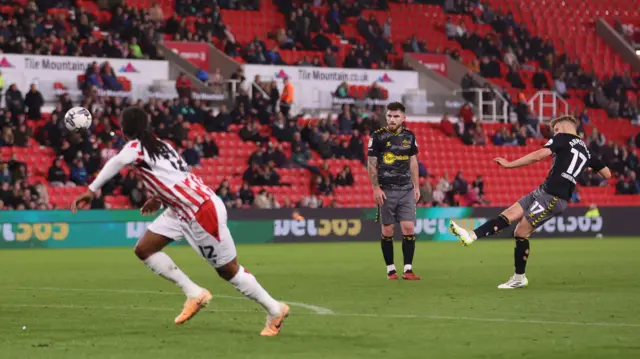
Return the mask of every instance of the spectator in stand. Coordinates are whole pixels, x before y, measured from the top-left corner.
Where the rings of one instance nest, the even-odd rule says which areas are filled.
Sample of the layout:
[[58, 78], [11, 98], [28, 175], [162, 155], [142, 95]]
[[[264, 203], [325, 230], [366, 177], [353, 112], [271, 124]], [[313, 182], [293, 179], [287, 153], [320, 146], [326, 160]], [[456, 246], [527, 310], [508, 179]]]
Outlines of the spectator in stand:
[[94, 198], [91, 200], [90, 205], [90, 209], [106, 209], [110, 207], [105, 204], [104, 198], [102, 196], [102, 191], [98, 190], [95, 194]]
[[314, 189], [313, 193], [317, 195], [329, 195], [333, 193], [333, 184], [329, 176], [316, 176], [315, 178]]
[[334, 182], [336, 186], [353, 186], [354, 182], [354, 180], [351, 169], [348, 165], [345, 165], [342, 170], [338, 173]]
[[384, 95], [382, 90], [378, 84], [377, 82], [373, 82], [367, 94], [367, 98], [374, 100], [382, 100], [384, 99]]
[[105, 62], [102, 67], [100, 72], [100, 76], [103, 86], [104, 90], [118, 91], [123, 91], [123, 86], [118, 80], [109, 62]]
[[521, 77], [514, 67], [510, 67], [512, 68], [509, 68], [509, 72], [507, 73], [506, 80], [510, 83], [512, 87], [519, 89], [525, 89], [526, 87]]
[[627, 195], [634, 194], [634, 188], [631, 183], [630, 179], [623, 174], [619, 174], [618, 180], [616, 184], [616, 194]]
[[195, 149], [193, 141], [189, 140], [187, 142], [185, 150], [182, 152], [182, 156], [189, 167], [198, 167], [200, 166], [201, 154]]
[[222, 94], [224, 91], [224, 79], [221, 73], [221, 72], [220, 68], [216, 68], [210, 78], [208, 83], [209, 87], [213, 90], [214, 93], [218, 94]]
[[285, 166], [288, 161], [283, 149], [283, 147], [280, 143], [277, 147], [273, 145], [270, 141], [267, 145], [267, 150], [264, 154], [264, 158], [267, 163], [272, 162], [276, 168], [281, 168]]
[[32, 131], [24, 119], [24, 115], [19, 115], [19, 123], [15, 132], [14, 130], [14, 145], [21, 147], [26, 147], [29, 145], [29, 141], [32, 135]]
[[[348, 86], [346, 82], [342, 82], [338, 87], [334, 93], [335, 98], [345, 99], [350, 98], [349, 93]], [[344, 108], [345, 104], [344, 106], [343, 104], [343, 110]]]
[[238, 192], [236, 196], [237, 199], [241, 200], [242, 204], [245, 205], [251, 206], [253, 204], [254, 198], [254, 194], [250, 187], [249, 186], [248, 182], [245, 181], [242, 185]]
[[68, 181], [68, 178], [66, 173], [62, 166], [63, 166], [63, 162], [59, 159], [55, 159], [54, 162], [48, 171], [48, 177], [47, 179], [51, 187], [57, 187], [70, 186], [74, 185], [73, 183]]
[[12, 175], [10, 171], [7, 163], [0, 163], [0, 183], [12, 183]]
[[325, 66], [334, 68], [339, 66], [338, 65], [337, 60], [338, 60], [331, 47], [327, 47], [329, 48], [326, 48], [325, 53], [323, 57], [323, 59]]
[[532, 79], [533, 87], [539, 90], [549, 90], [550, 88], [550, 84], [549, 86], [548, 80], [542, 68], [538, 68]]
[[42, 117], [41, 114], [41, 110], [44, 103], [44, 99], [41, 93], [37, 89], [35, 84], [31, 84], [30, 89], [27, 93], [25, 97], [24, 103], [27, 108], [28, 119], [33, 120], [38, 120]]
[[204, 142], [202, 144], [202, 157], [207, 158], [214, 158], [219, 156], [219, 148], [215, 141], [214, 140], [210, 135], [206, 134]]
[[294, 98], [294, 89], [293, 85], [288, 78], [283, 79], [284, 85], [283, 91], [280, 98], [280, 112], [287, 118], [289, 117], [289, 113], [293, 104]]
[[14, 116], [20, 113], [24, 113], [24, 106], [25, 106], [23, 97], [21, 92], [17, 88], [16, 84], [11, 84], [5, 95], [6, 106], [8, 111], [14, 114]]
[[464, 125], [464, 132], [467, 132], [475, 128], [476, 125], [474, 119], [474, 113], [470, 103], [465, 103], [461, 108], [459, 112], [459, 117], [461, 121]]
[[135, 208], [141, 208], [148, 199], [147, 192], [144, 187], [144, 185], [141, 181], [137, 181], [135, 187], [131, 190], [129, 194], [129, 198], [131, 205]]
[[216, 193], [225, 204], [227, 206], [232, 206], [234, 201], [235, 201], [235, 197], [230, 193], [228, 188], [220, 188]]
[[191, 94], [193, 90], [193, 85], [191, 81], [186, 75], [185, 73], [181, 72], [177, 78], [176, 79], [176, 90], [180, 98], [191, 98]]
[[87, 184], [88, 180], [88, 174], [83, 162], [81, 159], [76, 159], [73, 163], [73, 165], [71, 169], [70, 180], [79, 186], [83, 186]]
[[565, 74], [561, 73], [556, 79], [554, 82], [554, 91], [555, 91], [560, 95], [565, 98], [569, 98], [570, 97], [567, 89], [567, 86], [564, 80], [565, 78]]
[[261, 136], [257, 129], [255, 124], [250, 120], [246, 125], [246, 126], [241, 129], [239, 135], [244, 141], [263, 142], [267, 142], [268, 138]]

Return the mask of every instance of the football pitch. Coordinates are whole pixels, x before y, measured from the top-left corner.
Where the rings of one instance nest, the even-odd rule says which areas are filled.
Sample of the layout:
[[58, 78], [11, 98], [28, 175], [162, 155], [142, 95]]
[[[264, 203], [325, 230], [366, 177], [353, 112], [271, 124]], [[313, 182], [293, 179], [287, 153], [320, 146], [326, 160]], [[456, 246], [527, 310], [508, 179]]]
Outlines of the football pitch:
[[[414, 268], [423, 281], [387, 281], [379, 243], [276, 244], [239, 246], [240, 260], [275, 297], [291, 303], [292, 313], [279, 336], [267, 339], [258, 335], [266, 319], [259, 305], [243, 298], [188, 247], [168, 248], [168, 252], [185, 272], [215, 295], [211, 305], [183, 327], [174, 327], [173, 320], [180, 310], [184, 299], [179, 289], [154, 274], [136, 259], [131, 248], [6, 250], [0, 252], [0, 358], [92, 358], [270, 358], [404, 358], [640, 358], [640, 239], [604, 239], [574, 240], [533, 240], [528, 273], [530, 287], [519, 290], [499, 290], [495, 288], [512, 274], [513, 241], [500, 240], [479, 242], [466, 249], [453, 242], [418, 242]], [[396, 262], [402, 261], [400, 242], [395, 245]]]

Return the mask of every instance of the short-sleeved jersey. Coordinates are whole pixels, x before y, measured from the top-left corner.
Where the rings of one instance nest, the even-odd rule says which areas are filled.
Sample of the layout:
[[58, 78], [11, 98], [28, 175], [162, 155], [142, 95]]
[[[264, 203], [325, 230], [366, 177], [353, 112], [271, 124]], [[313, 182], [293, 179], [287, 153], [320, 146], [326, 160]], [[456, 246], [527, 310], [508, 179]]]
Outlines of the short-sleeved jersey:
[[580, 175], [587, 167], [591, 167], [595, 171], [599, 171], [605, 167], [597, 157], [593, 156], [583, 141], [578, 137], [574, 135], [565, 133], [561, 133], [556, 135], [546, 143], [544, 147], [549, 148], [553, 154], [553, 160], [551, 169], [541, 187], [541, 189], [550, 194], [565, 200], [570, 200], [576, 185], [577, 179]]
[[368, 144], [368, 156], [377, 158], [378, 172], [378, 181], [382, 189], [399, 190], [409, 190], [413, 188], [410, 166], [410, 158], [418, 153], [415, 135], [410, 131], [403, 128], [398, 133], [394, 133], [385, 128], [376, 131], [372, 134]]
[[190, 173], [181, 156], [168, 144], [159, 157], [152, 159], [139, 141], [135, 140], [127, 143], [117, 155], [107, 162], [96, 179], [89, 187], [92, 191], [96, 191], [125, 166], [129, 165], [134, 166], [147, 189], [161, 200], [165, 206], [173, 210], [184, 221], [190, 221], [203, 203], [215, 196], [214, 192], [204, 184], [200, 178]]

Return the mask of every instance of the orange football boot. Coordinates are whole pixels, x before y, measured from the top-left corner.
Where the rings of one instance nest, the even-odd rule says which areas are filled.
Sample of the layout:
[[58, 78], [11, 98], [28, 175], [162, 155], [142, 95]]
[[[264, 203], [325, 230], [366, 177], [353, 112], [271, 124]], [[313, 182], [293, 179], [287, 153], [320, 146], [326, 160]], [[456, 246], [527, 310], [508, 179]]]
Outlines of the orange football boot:
[[274, 336], [278, 335], [284, 321], [289, 315], [290, 308], [287, 304], [281, 303], [281, 311], [279, 315], [272, 317], [268, 316], [265, 328], [261, 331], [260, 336]]
[[180, 315], [175, 318], [175, 324], [179, 325], [187, 321], [197, 314], [200, 310], [208, 305], [213, 296], [209, 291], [205, 289], [197, 298], [190, 298], [185, 301], [184, 307]]

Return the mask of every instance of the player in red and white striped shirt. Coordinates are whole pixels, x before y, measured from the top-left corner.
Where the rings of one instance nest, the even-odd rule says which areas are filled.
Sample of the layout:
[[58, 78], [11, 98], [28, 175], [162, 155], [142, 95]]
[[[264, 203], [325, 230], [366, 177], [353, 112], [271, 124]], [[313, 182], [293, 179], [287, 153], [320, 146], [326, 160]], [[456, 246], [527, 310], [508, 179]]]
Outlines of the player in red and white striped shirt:
[[141, 108], [131, 107], [122, 112], [122, 130], [128, 142], [118, 154], [107, 162], [87, 191], [73, 201], [71, 208], [74, 213], [81, 204], [90, 202], [100, 188], [126, 166], [134, 166], [146, 186], [155, 196], [146, 202], [141, 210], [144, 215], [154, 214], [164, 205], [167, 209], [153, 221], [136, 245], [135, 253], [153, 271], [179, 286], [187, 297], [182, 313], [175, 320], [176, 324], [183, 323], [192, 317], [212, 299], [211, 293], [193, 282], [162, 250], [173, 241], [184, 237], [193, 248], [213, 266], [221, 277], [228, 281], [240, 292], [262, 305], [268, 313], [266, 326], [260, 334], [264, 336], [273, 336], [279, 333], [282, 323], [289, 313], [289, 306], [273, 299], [257, 281], [255, 277], [238, 264], [236, 248], [227, 224], [227, 212], [223, 202], [200, 178], [190, 173], [179, 154], [168, 144], [156, 138], [149, 129], [148, 116]]

